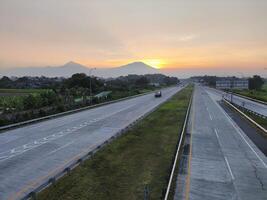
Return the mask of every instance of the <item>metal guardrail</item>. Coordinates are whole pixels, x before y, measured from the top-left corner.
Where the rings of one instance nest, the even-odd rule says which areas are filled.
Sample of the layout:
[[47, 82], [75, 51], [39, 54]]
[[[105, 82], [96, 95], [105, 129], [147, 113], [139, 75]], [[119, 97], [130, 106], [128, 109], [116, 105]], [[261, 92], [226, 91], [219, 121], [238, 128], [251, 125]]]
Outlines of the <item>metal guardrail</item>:
[[[257, 122], [252, 119], [247, 115], [239, 109], [237, 108], [240, 107], [244, 109], [246, 108], [244, 108], [242, 107], [234, 104], [223, 98], [224, 103], [225, 102], [239, 113], [242, 115], [247, 119], [253, 124], [261, 130], [266, 134], [267, 134], [267, 130], [263, 127], [257, 123]], [[251, 111], [247, 109], [246, 110], [254, 114], [258, 115], [258, 114]]]
[[[233, 95], [238, 96], [242, 98], [250, 100], [254, 102], [262, 104], [267, 105], [267, 102], [266, 102], [256, 99], [242, 95], [234, 92], [231, 92]], [[219, 89], [210, 87], [208, 88], [212, 89], [217, 92], [219, 91], [224, 93], [228, 93], [226, 91]]]
[[267, 105], [267, 102], [266, 102], [256, 99], [242, 95], [237, 93], [233, 92], [233, 94], [242, 98], [244, 98], [258, 103], [262, 104]]
[[230, 103], [235, 106], [235, 107], [240, 108], [243, 110], [247, 110], [246, 111], [251, 113], [255, 115], [264, 119], [266, 119], [267, 117], [267, 116], [266, 116], [254, 111], [247, 108], [243, 105], [242, 106], [237, 104], [238, 103], [234, 103], [230, 98], [230, 100], [226, 98], [223, 96], [222, 99]]
[[67, 111], [58, 113], [56, 114], [46, 116], [29, 120], [17, 123], [4, 126], [0, 127], [0, 131], [8, 130], [11, 129], [26, 125], [42, 121], [49, 119], [55, 118], [82, 111], [106, 105], [118, 102], [125, 100], [131, 99], [136, 97], [143, 96], [152, 93], [156, 91], [152, 91], [148, 92], [140, 94], [127, 97], [122, 98], [115, 100], [105, 102], [93, 105], [87, 106], [80, 108]]
[[[37, 192], [38, 193], [49, 186], [53, 184], [59, 179], [70, 172], [72, 170], [79, 165], [94, 155], [95, 153], [106, 145], [110, 143], [115, 139], [117, 138], [130, 129], [137, 123], [143, 119], [148, 115], [153, 112], [160, 106], [167, 101], [173, 96], [182, 90], [179, 90], [164, 101], [148, 112], [144, 114], [137, 119], [126, 127], [118, 132], [117, 134], [111, 137], [107, 140], [101, 144], [97, 146], [92, 150], [90, 150], [86, 153], [78, 158], [75, 159], [69, 162], [70, 164], [61, 168], [59, 171], [52, 176], [48, 177], [45, 177], [45, 178], [42, 183], [36, 183], [36, 187], [30, 192], [25, 191], [27, 194], [22, 197], [21, 200], [27, 200], [32, 199], [36, 200], [37, 196]], [[17, 198], [19, 197], [15, 197], [15, 199]], [[184, 86], [182, 89], [185, 88]]]
[[[220, 92], [224, 93], [222, 95], [222, 99], [226, 100], [237, 107], [241, 108], [262, 118], [265, 119], [267, 118], [267, 116], [263, 115], [259, 113], [249, 109], [244, 106], [241, 106], [233, 102], [233, 97], [238, 97], [246, 99], [256, 103], [261, 103], [259, 104], [267, 105], [267, 103], [265, 102], [264, 102], [251, 98], [241, 95], [232, 92], [228, 93], [224, 91], [219, 89], [211, 88], [213, 90], [218, 93]], [[230, 99], [229, 101], [226, 97], [225, 99], [225, 94], [226, 96], [230, 95]], [[241, 103], [245, 103], [244, 101], [240, 100]]]
[[169, 179], [168, 184], [165, 195], [164, 200], [168, 200], [169, 195], [173, 178], [177, 163], [179, 155], [180, 151], [181, 153], [182, 144], [185, 134], [189, 117], [189, 115], [191, 108], [193, 97], [194, 90], [192, 92], [188, 106], [186, 114], [184, 121], [182, 130], [180, 136], [177, 149], [172, 167], [171, 173]]

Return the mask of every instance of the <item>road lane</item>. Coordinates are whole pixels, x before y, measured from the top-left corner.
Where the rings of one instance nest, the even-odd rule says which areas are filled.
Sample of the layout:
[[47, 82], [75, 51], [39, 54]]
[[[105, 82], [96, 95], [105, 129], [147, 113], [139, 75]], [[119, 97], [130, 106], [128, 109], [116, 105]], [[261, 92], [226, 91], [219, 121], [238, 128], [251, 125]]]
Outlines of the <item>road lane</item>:
[[65, 116], [41, 122], [0, 133], [0, 199], [17, 199], [27, 193], [46, 180], [60, 169], [64, 168], [68, 163], [71, 160], [89, 152], [127, 126], [144, 114], [154, 109], [156, 106], [165, 101], [181, 89], [181, 87], [175, 87], [162, 90], [163, 96], [160, 98], [154, 98], [154, 94], [150, 94], [119, 102]]
[[183, 174], [179, 174], [177, 182], [179, 187], [176, 187], [175, 200], [186, 199], [200, 200], [229, 199], [248, 200], [255, 199], [264, 200], [267, 196], [267, 158], [231, 119], [220, 106], [217, 101], [221, 99], [221, 95], [203, 87], [196, 86], [194, 96], [192, 110], [190, 116], [190, 121], [188, 129], [191, 135], [190, 150], [187, 154], [182, 156], [186, 158], [187, 171], [183, 170]]
[[206, 91], [207, 90], [210, 92], [218, 94], [222, 97], [222, 96], [229, 101], [234, 103], [240, 106], [252, 111], [261, 115], [267, 117], [267, 105], [256, 102], [233, 94], [233, 95], [222, 91], [211, 88], [206, 87]]

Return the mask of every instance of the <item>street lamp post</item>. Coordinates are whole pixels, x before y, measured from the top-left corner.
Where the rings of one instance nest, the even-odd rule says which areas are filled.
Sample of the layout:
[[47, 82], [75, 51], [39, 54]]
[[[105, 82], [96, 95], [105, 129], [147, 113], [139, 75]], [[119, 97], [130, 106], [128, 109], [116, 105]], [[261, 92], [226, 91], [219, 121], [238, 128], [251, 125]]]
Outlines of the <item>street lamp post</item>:
[[91, 68], [89, 72], [90, 82], [89, 81], [90, 85], [89, 88], [90, 86], [90, 98], [89, 96], [90, 100], [90, 106], [92, 103], [92, 82], [91, 84], [92, 80], [91, 82], [92, 76], [92, 71], [95, 70], [96, 70], [96, 68], [92, 68], [92, 70]]

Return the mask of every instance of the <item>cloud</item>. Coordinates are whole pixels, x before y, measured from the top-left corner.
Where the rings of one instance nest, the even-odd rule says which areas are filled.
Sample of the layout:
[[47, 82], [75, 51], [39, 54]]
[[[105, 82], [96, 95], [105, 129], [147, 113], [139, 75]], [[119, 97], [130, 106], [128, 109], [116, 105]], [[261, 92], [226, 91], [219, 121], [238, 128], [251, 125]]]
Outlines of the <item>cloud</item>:
[[196, 36], [198, 35], [191, 34], [190, 35], [186, 35], [182, 36], [179, 37], [179, 41], [185, 42], [190, 41], [198, 37]]

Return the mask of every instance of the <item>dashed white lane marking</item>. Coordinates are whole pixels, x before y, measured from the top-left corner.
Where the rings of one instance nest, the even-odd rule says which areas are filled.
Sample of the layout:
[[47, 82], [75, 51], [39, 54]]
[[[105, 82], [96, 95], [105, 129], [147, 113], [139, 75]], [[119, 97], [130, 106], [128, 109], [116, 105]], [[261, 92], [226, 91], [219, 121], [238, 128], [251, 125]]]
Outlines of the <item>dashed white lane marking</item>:
[[70, 142], [52, 151], [47, 154], [48, 155], [50, 155], [68, 146], [74, 143], [74, 141], [73, 141], [71, 142]]
[[249, 147], [259, 160], [263, 165], [266, 169], [267, 167], [267, 165], [261, 158], [253, 148], [244, 137], [241, 132], [240, 128], [235, 125], [235, 124], [232, 120], [226, 113], [218, 104], [212, 97], [211, 99], [215, 104], [221, 111], [226, 117], [228, 120], [232, 125], [237, 132]]
[[[235, 179], [232, 172], [230, 165], [227, 158], [226, 157], [225, 155], [224, 157], [227, 167], [233, 181]], [[214, 131], [218, 140], [219, 145], [221, 146], [219, 138], [218, 132], [216, 128], [214, 128]]]
[[[0, 162], [3, 161], [7, 160], [11, 158], [26, 152], [42, 145], [47, 143], [64, 136], [85, 127], [84, 123], [82, 124], [81, 124], [77, 127], [75, 129], [71, 128], [67, 128], [65, 131], [61, 131], [57, 133], [52, 134], [52, 135], [41, 138], [29, 143], [25, 144], [4, 152], [0, 152]], [[116, 114], [133, 106], [134, 105], [129, 105], [131, 106], [126, 107], [109, 114], [104, 116], [100, 118], [96, 118], [89, 121], [88, 120], [88, 125], [90, 125], [95, 122], [99, 121]]]
[[216, 135], [218, 139], [219, 142], [219, 138], [217, 129], [215, 128], [214, 130]]
[[213, 120], [212, 115], [211, 115], [207, 105], [205, 104], [206, 105], [206, 109], [208, 113], [210, 120]]
[[[92, 119], [79, 125], [77, 125], [71, 128], [67, 128], [64, 132], [64, 130], [53, 134], [52, 135], [41, 138], [27, 144], [25, 144], [4, 152], [0, 152], [0, 162], [4, 161], [16, 156], [24, 153], [30, 150], [35, 148], [59, 138], [65, 136], [65, 135], [73, 133], [73, 132], [83, 128], [96, 122], [98, 122], [114, 115], [118, 113], [128, 109], [140, 103], [138, 102], [134, 104], [131, 104], [128, 106], [121, 109], [117, 110], [114, 112], [101, 117]], [[174, 89], [170, 91], [177, 91], [174, 87]], [[172, 92], [170, 96], [174, 95], [173, 94]], [[166, 99], [165, 97], [165, 99], [164, 102]]]
[[226, 160], [227, 167], [230, 173], [232, 180], [234, 180], [235, 179], [229, 164], [228, 160], [224, 155], [225, 162]]
[[209, 112], [209, 116], [210, 120], [214, 120], [213, 119], [210, 113]]

